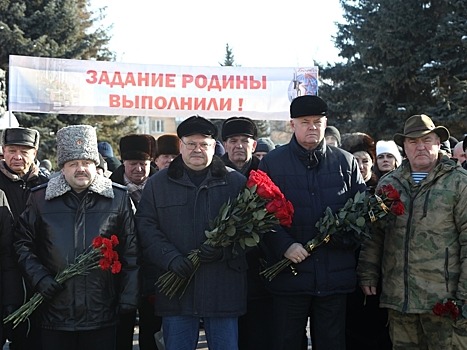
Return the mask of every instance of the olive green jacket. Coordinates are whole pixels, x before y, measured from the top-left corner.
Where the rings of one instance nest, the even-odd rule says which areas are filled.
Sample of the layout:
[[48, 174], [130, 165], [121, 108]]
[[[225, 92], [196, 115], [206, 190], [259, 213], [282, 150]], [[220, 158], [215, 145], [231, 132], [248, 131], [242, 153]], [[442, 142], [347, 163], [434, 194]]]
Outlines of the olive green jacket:
[[372, 238], [365, 241], [360, 254], [357, 272], [361, 286], [377, 286], [378, 279], [382, 277], [382, 292], [379, 306], [407, 313], [431, 313], [434, 305], [445, 298], [467, 299], [467, 172], [447, 157], [440, 155], [437, 165], [419, 185], [413, 181], [409, 162], [405, 159], [400, 167], [389, 173], [380, 180], [378, 187], [390, 183], [398, 190], [405, 208], [404, 214], [400, 216], [389, 215], [374, 224]]

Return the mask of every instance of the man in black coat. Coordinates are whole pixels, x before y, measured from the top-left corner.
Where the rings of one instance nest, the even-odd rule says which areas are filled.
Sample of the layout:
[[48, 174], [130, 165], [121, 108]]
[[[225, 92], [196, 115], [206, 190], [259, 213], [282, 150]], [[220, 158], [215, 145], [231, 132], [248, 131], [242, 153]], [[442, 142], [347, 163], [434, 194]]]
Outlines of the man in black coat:
[[[0, 188], [4, 191], [10, 206], [15, 225], [20, 215], [24, 211], [31, 188], [47, 182], [48, 178], [41, 172], [35, 161], [39, 145], [40, 135], [37, 130], [19, 127], [5, 129], [2, 134], [2, 145], [5, 159], [0, 160]], [[11, 264], [9, 272], [5, 277], [8, 287], [3, 292], [4, 307], [2, 316], [6, 317], [22, 305], [32, 294], [29, 286], [25, 283], [17, 266]], [[41, 350], [39, 329], [36, 324], [35, 315], [29, 321], [21, 324], [13, 330], [10, 323], [5, 328], [6, 337], [11, 341], [10, 346], [16, 350]], [[9, 256], [14, 256], [13, 246], [11, 246]]]
[[[247, 277], [248, 291], [247, 313], [239, 318], [239, 350], [270, 350], [272, 347], [272, 337], [268, 336], [264, 336], [264, 334], [271, 334], [273, 317], [272, 297], [269, 291], [265, 287], [265, 280], [259, 274], [262, 268], [261, 262], [265, 260], [259, 248], [256, 246], [249, 248], [246, 254], [248, 265]], [[226, 165], [235, 169], [248, 177], [252, 170], [257, 170], [260, 160], [256, 157], [252, 155], [257, 145], [257, 129], [256, 125], [250, 118], [244, 117], [232, 117], [225, 120], [222, 126], [221, 133], [226, 152], [221, 158]]]
[[[48, 350], [82, 350], [115, 350], [117, 315], [134, 312], [137, 306], [139, 294], [139, 268], [137, 264], [138, 250], [132, 205], [125, 187], [115, 184], [97, 172], [96, 167], [99, 162], [95, 129], [87, 125], [74, 125], [60, 129], [57, 133], [57, 155], [60, 174], [47, 183], [32, 190], [26, 210], [21, 214], [15, 233], [15, 248], [20, 266], [30, 286], [46, 300], [36, 312], [40, 320], [42, 347]], [[110, 271], [100, 266], [82, 275], [75, 276], [60, 284], [55, 280], [55, 276], [73, 263], [77, 257], [87, 251], [96, 237], [110, 238], [115, 235], [119, 242], [115, 247], [122, 270]]]
[[[157, 169], [150, 164], [153, 160], [153, 156], [156, 152], [157, 144], [155, 139], [152, 135], [146, 134], [130, 134], [122, 137], [119, 143], [119, 149], [123, 162], [110, 176], [111, 180], [127, 187], [135, 207], [137, 208], [143, 190], [150, 176], [156, 173]], [[139, 346], [140, 350], [157, 350], [154, 334], [161, 329], [162, 320], [154, 314], [154, 283], [157, 281], [153, 278], [154, 272], [140, 259], [142, 287], [141, 290], [142, 293], [138, 308], [139, 318]], [[116, 350], [131, 350], [133, 347], [134, 329], [136, 322], [136, 313], [125, 314], [120, 316], [117, 332], [117, 346]]]
[[303, 335], [311, 308], [311, 334], [313, 350], [345, 350], [345, 317], [347, 293], [352, 292], [356, 286], [356, 278], [355, 243], [332, 238], [329, 243], [321, 245], [310, 255], [304, 246], [317, 235], [318, 229], [314, 226], [328, 206], [334, 212], [342, 208], [349, 199], [354, 197], [357, 192], [364, 192], [366, 187], [356, 161], [351, 154], [336, 147], [327, 145], [324, 137], [327, 120], [327, 105], [319, 96], [305, 95], [295, 98], [291, 103], [290, 109], [291, 125], [294, 133], [290, 142], [268, 153], [261, 161], [259, 169], [265, 171], [293, 205], [295, 210], [292, 225], [289, 230], [278, 226], [276, 231], [264, 235], [264, 241], [270, 254], [268, 264], [273, 264], [285, 257], [291, 261], [297, 275], [293, 274], [291, 269], [285, 269], [267, 284], [274, 298], [275, 328], [273, 333], [275, 350], [299, 350], [303, 348]]

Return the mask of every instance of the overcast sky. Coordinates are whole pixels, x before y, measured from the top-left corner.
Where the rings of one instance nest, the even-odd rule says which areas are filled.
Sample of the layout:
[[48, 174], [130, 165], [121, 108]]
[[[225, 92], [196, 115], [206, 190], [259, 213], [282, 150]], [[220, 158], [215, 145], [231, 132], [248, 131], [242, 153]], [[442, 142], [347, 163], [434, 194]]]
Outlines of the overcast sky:
[[294, 1], [276, 0], [238, 0], [234, 1], [214, 0], [173, 0], [169, 1], [147, 0], [106, 0], [90, 0], [93, 7], [107, 6], [105, 24], [112, 24], [110, 49], [117, 53], [117, 62], [165, 65], [217, 66], [225, 60], [225, 47], [228, 42], [233, 53], [235, 63], [243, 67], [307, 67], [313, 65], [313, 59], [323, 64], [339, 61], [338, 52], [334, 45], [332, 38], [337, 32], [336, 22], [342, 22], [342, 10], [338, 0], [298, 0]]

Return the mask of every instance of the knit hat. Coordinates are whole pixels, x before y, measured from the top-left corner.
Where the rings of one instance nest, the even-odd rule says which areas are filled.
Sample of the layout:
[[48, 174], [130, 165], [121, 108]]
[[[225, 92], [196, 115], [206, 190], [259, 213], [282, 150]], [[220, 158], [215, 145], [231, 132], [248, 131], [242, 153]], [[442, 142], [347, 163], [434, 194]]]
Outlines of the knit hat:
[[403, 133], [396, 133], [394, 136], [394, 140], [398, 146], [403, 147], [404, 141], [406, 137], [413, 138], [418, 138], [426, 135], [432, 132], [434, 132], [440, 137], [440, 141], [443, 142], [449, 139], [450, 135], [448, 129], [443, 126], [435, 126], [432, 120], [429, 116], [423, 114], [421, 115], [414, 115], [406, 120]]
[[290, 108], [290, 117], [294, 118], [306, 116], [325, 116], [328, 108], [326, 103], [320, 97], [313, 95], [304, 95], [295, 98], [291, 103]]
[[113, 149], [110, 143], [109, 143], [105, 141], [101, 141], [103, 142], [98, 142], [98, 152], [105, 158], [114, 157]]
[[156, 152], [156, 147], [157, 147], [155, 138], [149, 134], [132, 134], [124, 136], [120, 140], [120, 152], [122, 160], [152, 160]]
[[163, 135], [162, 135], [155, 141], [157, 141], [157, 145], [156, 150], [155, 157], [158, 157], [160, 155], [177, 155], [180, 153], [179, 142], [180, 140], [177, 135], [167, 134]]
[[467, 133], [463, 140], [463, 151], [465, 152], [467, 148]]
[[5, 128], [2, 134], [1, 145], [18, 145], [27, 146], [33, 148], [38, 149], [39, 145], [40, 135], [38, 131], [34, 129], [23, 128], [18, 127], [18, 128]]
[[398, 147], [395, 142], [391, 140], [387, 141], [383, 140], [381, 140], [376, 143], [376, 156], [378, 156], [381, 154], [386, 153], [390, 154], [394, 156], [396, 160], [396, 164], [399, 165], [401, 164], [402, 160], [401, 154]]
[[244, 135], [256, 139], [257, 137], [257, 129], [256, 125], [250, 118], [244, 117], [238, 117], [234, 116], [225, 120], [222, 126], [222, 140], [225, 141], [230, 137], [238, 135]]
[[376, 148], [374, 139], [368, 135], [364, 133], [358, 132], [354, 132], [356, 133], [344, 134], [342, 138], [342, 144], [341, 148], [347, 151], [352, 154], [360, 151], [364, 151], [368, 153], [374, 162], [376, 158]]
[[325, 130], [325, 137], [328, 136], [332, 136], [336, 138], [338, 146], [340, 147], [341, 145], [341, 136], [339, 131], [336, 127], [332, 126], [327, 126]]
[[100, 161], [97, 145], [97, 138], [95, 129], [91, 126], [87, 125], [72, 125], [58, 130], [56, 139], [57, 141], [57, 156], [59, 168], [62, 168], [65, 163], [72, 160], [92, 160], [98, 165]]
[[218, 131], [216, 126], [209, 120], [197, 115], [190, 117], [183, 121], [177, 128], [177, 134], [180, 139], [185, 136], [189, 136], [195, 134], [200, 134], [210, 136], [214, 139], [217, 137]]
[[267, 153], [275, 149], [275, 145], [273, 141], [269, 138], [260, 138], [257, 140], [257, 144], [254, 152], [265, 152]]

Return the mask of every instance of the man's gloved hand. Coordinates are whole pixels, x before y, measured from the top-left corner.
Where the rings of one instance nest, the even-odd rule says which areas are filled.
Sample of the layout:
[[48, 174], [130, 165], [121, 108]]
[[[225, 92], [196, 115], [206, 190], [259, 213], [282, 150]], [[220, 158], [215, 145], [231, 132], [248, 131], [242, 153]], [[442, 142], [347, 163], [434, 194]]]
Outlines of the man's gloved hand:
[[136, 311], [137, 307], [133, 305], [127, 304], [122, 304], [124, 303], [120, 304], [119, 305], [117, 311], [118, 314], [121, 315], [129, 314]]
[[43, 296], [45, 300], [49, 301], [53, 299], [55, 295], [62, 291], [64, 288], [61, 284], [56, 281], [52, 276], [48, 275], [45, 275], [39, 282], [36, 287], [36, 290]]
[[172, 261], [169, 266], [169, 270], [177, 274], [179, 277], [184, 278], [189, 278], [194, 271], [194, 266], [192, 262], [186, 257], [182, 256], [178, 256], [173, 260]]
[[202, 263], [208, 263], [217, 261], [222, 259], [223, 257], [223, 248], [221, 247], [216, 247], [206, 244], [202, 244], [199, 249], [198, 258], [199, 256], [199, 261]]

